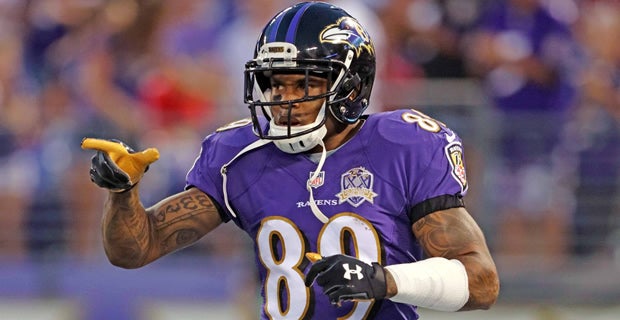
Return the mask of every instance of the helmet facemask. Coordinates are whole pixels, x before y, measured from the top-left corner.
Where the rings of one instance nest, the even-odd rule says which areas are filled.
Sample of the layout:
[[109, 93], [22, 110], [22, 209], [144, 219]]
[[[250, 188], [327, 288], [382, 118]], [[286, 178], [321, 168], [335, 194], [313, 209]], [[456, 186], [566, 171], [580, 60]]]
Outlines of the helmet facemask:
[[[285, 42], [272, 42], [263, 45], [258, 52], [257, 57], [246, 64], [244, 102], [249, 105], [253, 124], [254, 133], [262, 139], [272, 140], [283, 151], [289, 153], [297, 153], [307, 151], [315, 147], [324, 137], [327, 131], [325, 125], [327, 114], [327, 110], [342, 104], [354, 90], [345, 95], [337, 93], [342, 92], [343, 79], [351, 78], [349, 66], [353, 58], [353, 51], [349, 52], [344, 62], [333, 59], [306, 59], [298, 58], [297, 48], [293, 44]], [[270, 78], [272, 74], [300, 74], [305, 76], [305, 96], [292, 100], [286, 100], [272, 101]], [[293, 111], [293, 105], [320, 99], [324, 100], [323, 104], [314, 121], [309, 124], [298, 126], [291, 125], [291, 115]], [[308, 86], [311, 75], [327, 79], [327, 91], [321, 94], [310, 96]], [[278, 105], [288, 105], [288, 118], [287, 125], [276, 125], [270, 107]], [[258, 117], [264, 117], [269, 123], [268, 128], [261, 124]]]

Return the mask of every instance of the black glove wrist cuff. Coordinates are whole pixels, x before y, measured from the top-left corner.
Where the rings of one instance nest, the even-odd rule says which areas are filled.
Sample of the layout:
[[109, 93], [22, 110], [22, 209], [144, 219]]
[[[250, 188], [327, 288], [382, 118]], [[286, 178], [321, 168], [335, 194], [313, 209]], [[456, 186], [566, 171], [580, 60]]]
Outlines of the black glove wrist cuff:
[[127, 188], [123, 189], [111, 190], [110, 191], [117, 193], [124, 193], [128, 192], [134, 188], [138, 183], [136, 183], [132, 185]]
[[373, 261], [372, 266], [374, 271], [373, 274], [374, 282], [375, 286], [373, 288], [373, 295], [376, 300], [384, 299], [387, 295], [387, 284], [385, 271], [383, 267], [379, 264]]

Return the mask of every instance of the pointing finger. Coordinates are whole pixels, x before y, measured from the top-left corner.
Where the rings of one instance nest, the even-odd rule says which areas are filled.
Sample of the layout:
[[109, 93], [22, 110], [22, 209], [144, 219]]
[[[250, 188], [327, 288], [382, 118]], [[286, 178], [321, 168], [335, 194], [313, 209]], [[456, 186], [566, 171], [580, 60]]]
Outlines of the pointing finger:
[[128, 154], [128, 152], [121, 144], [107, 140], [103, 139], [90, 138], [86, 138], [82, 140], [81, 147], [84, 149], [88, 149], [101, 151], [109, 153], [111, 152]]

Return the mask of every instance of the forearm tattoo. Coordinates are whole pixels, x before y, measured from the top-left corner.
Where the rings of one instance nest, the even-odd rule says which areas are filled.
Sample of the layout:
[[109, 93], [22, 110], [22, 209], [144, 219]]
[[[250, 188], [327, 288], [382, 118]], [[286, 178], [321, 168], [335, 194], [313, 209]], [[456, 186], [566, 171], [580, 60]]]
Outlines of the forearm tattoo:
[[119, 194], [111, 194], [106, 202], [105, 209], [106, 213], [103, 220], [103, 238], [106, 251], [111, 260], [114, 260], [122, 264], [130, 263], [143, 264], [146, 257], [146, 251], [149, 241], [149, 221], [146, 217], [144, 209], [140, 203], [138, 196], [131, 192]]
[[499, 287], [495, 266], [489, 252], [482, 232], [471, 216], [465, 212], [458, 210], [447, 210], [439, 213], [430, 214], [416, 222], [413, 226], [414, 233], [427, 256], [442, 257], [449, 259], [458, 259], [465, 265], [468, 275], [470, 298], [462, 310], [471, 310], [480, 308], [490, 304], [496, 298]]
[[104, 241], [108, 255], [114, 258], [121, 263], [127, 262], [131, 265], [143, 265], [166, 254], [195, 242], [215, 227], [221, 222], [218, 215], [217, 210], [209, 198], [202, 192], [187, 191], [168, 198], [148, 209], [144, 209], [136, 192], [132, 192], [111, 195], [106, 206], [106, 215], [104, 219]]

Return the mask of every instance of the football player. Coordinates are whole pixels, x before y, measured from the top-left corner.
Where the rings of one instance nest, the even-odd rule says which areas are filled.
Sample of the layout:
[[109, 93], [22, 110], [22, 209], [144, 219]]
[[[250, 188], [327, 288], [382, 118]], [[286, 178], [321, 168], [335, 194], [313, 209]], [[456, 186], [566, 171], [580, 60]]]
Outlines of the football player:
[[124, 268], [141, 267], [171, 252], [191, 244], [223, 223], [232, 221], [253, 239], [263, 298], [262, 319], [417, 319], [417, 306], [446, 311], [487, 309], [496, 301], [499, 289], [498, 275], [481, 230], [465, 208], [463, 199], [468, 187], [461, 139], [442, 123], [412, 109], [365, 115], [375, 76], [375, 51], [369, 34], [356, 20], [340, 8], [323, 2], [303, 2], [285, 9], [270, 20], [259, 37], [253, 59], [246, 64], [244, 95], [251, 117], [222, 127], [204, 139], [200, 153], [188, 174], [185, 191], [171, 196], [148, 208], [142, 206], [138, 192], [140, 178], [159, 155], [155, 148], [136, 153], [122, 142], [87, 138], [82, 142], [82, 148], [98, 150], [92, 160], [91, 179], [98, 185], [110, 190], [103, 221], [104, 248], [111, 263]]

